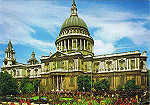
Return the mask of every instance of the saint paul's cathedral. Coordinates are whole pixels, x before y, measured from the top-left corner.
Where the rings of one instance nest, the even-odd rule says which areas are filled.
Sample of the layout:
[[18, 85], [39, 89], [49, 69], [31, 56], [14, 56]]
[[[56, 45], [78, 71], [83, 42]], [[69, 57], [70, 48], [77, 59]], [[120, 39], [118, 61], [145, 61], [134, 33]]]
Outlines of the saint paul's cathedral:
[[93, 52], [94, 41], [89, 32], [86, 23], [78, 15], [76, 5], [74, 0], [73, 0], [70, 17], [65, 20], [62, 26], [59, 34], [55, 42], [56, 47], [56, 51], [53, 55], [51, 52], [48, 56], [43, 56], [40, 58], [40, 62], [36, 59], [34, 51], [32, 53], [29, 59], [27, 64], [18, 63], [15, 58], [15, 51], [12, 45], [10, 40], [8, 46], [5, 51], [5, 57], [3, 61], [3, 64], [1, 68], [2, 72], [6, 71], [11, 74], [14, 78], [21, 79], [25, 77], [28, 77], [32, 79], [37, 78], [41, 79], [41, 84], [44, 88], [44, 91], [48, 91], [52, 90], [56, 91], [71, 90], [77, 90], [78, 86], [77, 85], [77, 77], [83, 74], [88, 75], [92, 77], [94, 81], [103, 79], [104, 77], [110, 81], [110, 89], [116, 89], [119, 85], [123, 85], [129, 80], [135, 80], [137, 85], [141, 86], [143, 89], [147, 87], [147, 71], [146, 64], [147, 60], [146, 51], [142, 52], [137, 51], [133, 51], [121, 53], [109, 54], [95, 56]]

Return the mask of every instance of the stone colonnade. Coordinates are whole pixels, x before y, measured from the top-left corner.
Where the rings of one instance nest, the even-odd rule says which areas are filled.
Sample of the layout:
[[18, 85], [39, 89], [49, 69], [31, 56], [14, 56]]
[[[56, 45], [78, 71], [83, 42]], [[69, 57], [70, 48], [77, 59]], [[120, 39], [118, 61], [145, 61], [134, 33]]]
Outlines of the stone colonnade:
[[[56, 91], [63, 91], [64, 89], [64, 76], [60, 75], [53, 75], [52, 78], [52, 90], [55, 91], [55, 83], [56, 85]], [[55, 82], [55, 80], [56, 80], [56, 81]]]
[[57, 50], [58, 51], [74, 50], [87, 50], [91, 52], [93, 51], [93, 46], [91, 42], [87, 40], [83, 39], [66, 39], [61, 41], [60, 41], [56, 44]]
[[[106, 69], [110, 68], [110, 71], [114, 70], [113, 71], [129, 70], [139, 70], [140, 68], [140, 58], [126, 58], [122, 59], [118, 59], [110, 60], [101, 61], [97, 61], [98, 63], [99, 68], [98, 66], [98, 72], [105, 71], [109, 71]], [[111, 62], [109, 66], [108, 68], [108, 66], [107, 62], [109, 62], [107, 61]], [[132, 65], [131, 62], [132, 61], [134, 61], [132, 63], [135, 63], [134, 64], [134, 67], [132, 66], [133, 64]], [[124, 62], [122, 64], [119, 62]]]

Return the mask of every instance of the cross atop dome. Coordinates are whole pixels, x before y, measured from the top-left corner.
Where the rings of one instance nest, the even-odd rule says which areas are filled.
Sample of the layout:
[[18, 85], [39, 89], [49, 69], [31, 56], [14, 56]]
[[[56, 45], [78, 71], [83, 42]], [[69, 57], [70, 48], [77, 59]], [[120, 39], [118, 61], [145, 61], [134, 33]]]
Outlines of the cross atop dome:
[[77, 12], [76, 3], [75, 5], [75, 0], [73, 0], [71, 11], [71, 16], [78, 16]]

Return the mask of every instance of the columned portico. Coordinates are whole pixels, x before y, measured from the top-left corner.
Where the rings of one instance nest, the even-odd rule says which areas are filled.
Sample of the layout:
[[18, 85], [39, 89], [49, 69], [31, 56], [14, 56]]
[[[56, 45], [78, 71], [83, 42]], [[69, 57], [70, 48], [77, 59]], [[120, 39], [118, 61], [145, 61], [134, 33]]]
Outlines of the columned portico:
[[52, 91], [63, 91], [64, 89], [64, 78], [63, 80], [64, 76], [62, 75], [53, 75], [52, 78], [52, 83], [50, 84], [52, 84], [51, 88], [52, 86]]

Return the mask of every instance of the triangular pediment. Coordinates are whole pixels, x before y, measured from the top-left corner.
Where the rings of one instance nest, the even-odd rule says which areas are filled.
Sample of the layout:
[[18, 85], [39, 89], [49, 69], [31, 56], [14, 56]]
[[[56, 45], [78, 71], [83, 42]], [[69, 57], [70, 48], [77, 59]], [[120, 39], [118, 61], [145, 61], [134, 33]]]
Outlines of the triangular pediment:
[[67, 55], [61, 52], [58, 52], [58, 51], [52, 55], [51, 58], [57, 58], [62, 57]]

